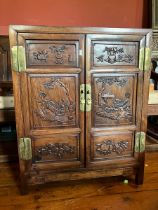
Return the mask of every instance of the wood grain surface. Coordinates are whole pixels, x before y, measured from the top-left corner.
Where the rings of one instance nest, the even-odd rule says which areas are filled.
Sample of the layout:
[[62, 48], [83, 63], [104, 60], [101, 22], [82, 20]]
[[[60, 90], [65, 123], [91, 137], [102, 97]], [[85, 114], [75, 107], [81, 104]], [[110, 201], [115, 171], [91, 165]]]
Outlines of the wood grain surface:
[[116, 210], [120, 209], [127, 210], [158, 210], [158, 163], [157, 161], [158, 157], [158, 153], [155, 152], [146, 154], [145, 171], [145, 177], [144, 184], [138, 187], [129, 180], [129, 184], [124, 184], [124, 178], [120, 177], [106, 178], [96, 179], [85, 181], [58, 182], [44, 185], [31, 187], [30, 194], [23, 196], [20, 195], [18, 174], [19, 172], [18, 165], [14, 163], [0, 163], [0, 210], [82, 210]]

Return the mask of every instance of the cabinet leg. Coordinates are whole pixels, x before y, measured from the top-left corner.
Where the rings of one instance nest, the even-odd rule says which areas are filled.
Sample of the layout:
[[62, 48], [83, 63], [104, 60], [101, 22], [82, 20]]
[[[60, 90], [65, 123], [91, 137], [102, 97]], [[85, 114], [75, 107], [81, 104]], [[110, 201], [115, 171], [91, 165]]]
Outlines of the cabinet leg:
[[138, 185], [142, 185], [144, 180], [144, 166], [142, 166], [138, 168], [136, 173], [135, 180], [135, 184]]
[[25, 176], [23, 177], [21, 177], [20, 189], [21, 195], [25, 195], [28, 194], [29, 190], [28, 191], [28, 186], [27, 177]]

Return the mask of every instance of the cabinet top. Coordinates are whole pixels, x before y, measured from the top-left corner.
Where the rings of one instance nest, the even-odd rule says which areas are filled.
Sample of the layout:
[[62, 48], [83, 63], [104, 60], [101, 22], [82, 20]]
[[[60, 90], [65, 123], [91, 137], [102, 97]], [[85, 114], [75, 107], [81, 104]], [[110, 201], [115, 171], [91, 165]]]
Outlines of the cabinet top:
[[86, 33], [93, 34], [103, 33], [112, 34], [123, 34], [121, 35], [128, 34], [140, 34], [145, 35], [150, 32], [152, 32], [152, 29], [130, 28], [114, 28], [96, 27], [71, 27], [55, 26], [57, 27], [51, 26], [37, 26], [19, 25], [10, 25], [9, 29], [10, 33], [14, 31], [14, 32], [21, 33], [73, 33], [88, 34]]

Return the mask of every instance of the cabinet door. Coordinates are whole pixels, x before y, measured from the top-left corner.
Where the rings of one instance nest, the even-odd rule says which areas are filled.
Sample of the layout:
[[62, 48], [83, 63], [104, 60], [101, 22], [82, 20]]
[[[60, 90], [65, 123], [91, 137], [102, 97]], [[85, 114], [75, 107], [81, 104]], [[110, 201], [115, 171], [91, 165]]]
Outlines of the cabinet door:
[[122, 165], [136, 164], [138, 158], [138, 154], [135, 150], [135, 137], [137, 132], [140, 132], [141, 126], [142, 99], [143, 95], [143, 72], [139, 67], [140, 63], [139, 58], [139, 52], [145, 48], [145, 37], [142, 35], [98, 35], [87, 35], [87, 57], [86, 82], [88, 87], [91, 87], [91, 90], [86, 89], [88, 101], [86, 106], [87, 110], [86, 114], [87, 124], [86, 142], [87, 146], [87, 167], [101, 167], [104, 165], [116, 167], [120, 167]]
[[[29, 170], [34, 172], [39, 170], [79, 168], [84, 166], [84, 112], [80, 112], [80, 84], [84, 83], [84, 71], [83, 67], [84, 61], [84, 35], [58, 34], [44, 34], [40, 33], [18, 33], [18, 52], [19, 72], [15, 72], [13, 68], [16, 112], [17, 128], [19, 140], [19, 147], [21, 147], [21, 141], [25, 141], [24, 137], [31, 138], [31, 143], [32, 156], [29, 162], [29, 167], [25, 167]], [[19, 149], [21, 164], [21, 168], [23, 168], [25, 157], [23, 158], [20, 150]], [[23, 54], [23, 63], [26, 59], [25, 65], [20, 66], [22, 54]], [[28, 141], [26, 144], [30, 144]]]

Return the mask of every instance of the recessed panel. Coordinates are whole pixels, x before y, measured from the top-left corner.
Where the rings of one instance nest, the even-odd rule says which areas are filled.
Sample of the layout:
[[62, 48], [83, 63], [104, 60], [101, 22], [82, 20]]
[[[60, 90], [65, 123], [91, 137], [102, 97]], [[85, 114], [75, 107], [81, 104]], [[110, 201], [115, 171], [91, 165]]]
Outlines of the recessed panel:
[[116, 65], [124, 65], [122, 66], [128, 65], [133, 66], [137, 66], [138, 60], [138, 43], [136, 42], [129, 42], [131, 43], [125, 42], [115, 42], [97, 41], [92, 41], [92, 51], [91, 66], [96, 67], [100, 67]]
[[33, 161], [34, 163], [43, 162], [48, 162], [46, 161], [53, 162], [57, 162], [61, 163], [65, 161], [65, 162], [72, 161], [79, 161], [80, 157], [79, 159], [79, 136], [77, 135], [65, 135], [64, 137], [61, 135], [55, 135], [53, 136], [40, 138], [34, 138], [33, 143]]
[[78, 88], [78, 75], [68, 75], [60, 74], [62, 75], [50, 74], [44, 74], [44, 75], [41, 74], [37, 75], [29, 75], [29, 104], [31, 120], [31, 128], [41, 128], [52, 127], [56, 128], [67, 127], [74, 127], [78, 125]]
[[26, 43], [27, 65], [28, 67], [43, 66], [63, 67], [78, 67], [78, 63], [79, 57], [78, 59], [79, 54], [78, 52], [79, 42], [77, 41], [39, 41], [41, 40], [37, 41], [27, 41]]
[[104, 135], [93, 136], [91, 140], [91, 159], [92, 161], [105, 160], [111, 160], [117, 158], [131, 157], [133, 154], [132, 148], [133, 146], [133, 134], [131, 133], [124, 133], [120, 134], [116, 133], [114, 134], [110, 133], [112, 134]]
[[92, 88], [93, 96], [93, 113], [92, 111], [93, 121], [94, 127], [107, 126], [114, 126], [129, 125], [135, 123], [135, 118], [136, 96], [136, 90], [137, 78], [136, 74], [129, 75], [123, 74], [94, 74], [92, 80], [93, 78], [93, 84]]

